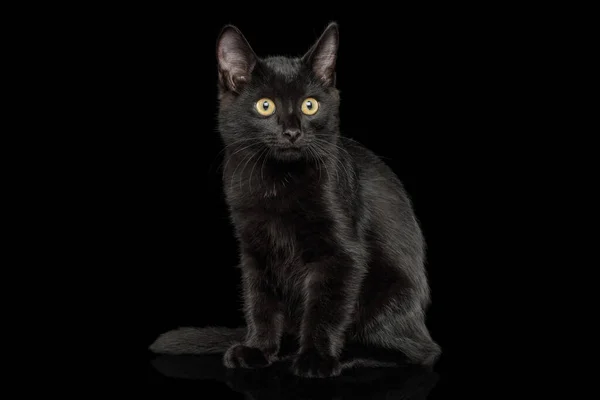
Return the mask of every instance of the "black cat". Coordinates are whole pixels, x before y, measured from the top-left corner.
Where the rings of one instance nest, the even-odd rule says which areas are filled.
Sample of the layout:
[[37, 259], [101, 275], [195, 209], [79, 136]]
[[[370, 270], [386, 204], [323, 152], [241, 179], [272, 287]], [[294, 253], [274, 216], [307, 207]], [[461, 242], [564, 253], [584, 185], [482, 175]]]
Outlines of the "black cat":
[[[373, 153], [356, 142], [340, 137], [338, 112], [340, 100], [335, 84], [335, 71], [339, 36], [337, 24], [331, 23], [310, 50], [301, 58], [274, 57], [258, 58], [238, 28], [226, 26], [218, 37], [217, 50], [219, 81], [219, 129], [226, 148], [223, 181], [231, 218], [239, 242], [246, 328], [183, 328], [163, 334], [149, 348], [156, 353], [181, 354], [225, 352], [224, 362], [227, 367], [255, 368], [265, 366], [285, 356], [281, 350], [282, 338], [292, 339], [298, 349], [292, 355], [292, 369], [297, 376], [324, 377], [339, 375], [342, 367], [356, 365], [388, 365], [368, 357], [384, 350], [395, 364], [400, 353], [411, 363], [431, 366], [442, 350], [431, 338], [425, 323], [425, 313], [430, 300], [425, 266], [425, 243], [410, 201], [397, 176]], [[349, 354], [353, 345], [373, 350], [362, 358]]]

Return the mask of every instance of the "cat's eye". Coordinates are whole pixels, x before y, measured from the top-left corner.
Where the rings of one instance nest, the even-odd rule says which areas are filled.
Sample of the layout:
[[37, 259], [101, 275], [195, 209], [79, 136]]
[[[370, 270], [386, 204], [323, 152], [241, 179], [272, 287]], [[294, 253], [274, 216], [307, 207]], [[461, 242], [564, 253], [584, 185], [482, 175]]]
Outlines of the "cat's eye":
[[319, 108], [319, 104], [316, 99], [312, 98], [308, 98], [303, 101], [301, 109], [304, 114], [309, 115], [313, 115], [317, 112]]
[[260, 114], [264, 116], [268, 116], [272, 115], [275, 111], [275, 105], [273, 101], [267, 98], [263, 98], [256, 102], [256, 108], [259, 114]]

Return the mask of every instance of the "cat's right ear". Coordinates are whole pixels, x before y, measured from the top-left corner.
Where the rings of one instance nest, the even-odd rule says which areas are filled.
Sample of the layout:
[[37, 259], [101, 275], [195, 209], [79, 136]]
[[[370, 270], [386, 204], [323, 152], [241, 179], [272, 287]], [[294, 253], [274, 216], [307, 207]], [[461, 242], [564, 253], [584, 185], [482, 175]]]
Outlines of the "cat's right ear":
[[252, 71], [256, 65], [257, 57], [247, 41], [239, 29], [232, 25], [226, 25], [222, 30], [217, 41], [217, 52], [219, 79], [219, 83], [223, 89], [239, 93], [244, 84], [250, 81]]
[[316, 77], [327, 86], [335, 86], [335, 68], [339, 42], [339, 31], [337, 23], [331, 22], [326, 28], [319, 39], [303, 57], [302, 60], [309, 65]]

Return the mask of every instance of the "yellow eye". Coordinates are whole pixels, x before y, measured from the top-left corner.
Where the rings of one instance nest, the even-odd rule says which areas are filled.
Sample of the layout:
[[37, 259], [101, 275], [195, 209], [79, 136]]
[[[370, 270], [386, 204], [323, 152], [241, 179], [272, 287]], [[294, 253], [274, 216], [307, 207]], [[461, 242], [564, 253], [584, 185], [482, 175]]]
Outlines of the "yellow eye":
[[264, 116], [268, 116], [272, 115], [275, 111], [275, 105], [273, 101], [267, 98], [261, 98], [256, 104], [256, 108], [259, 113], [260, 114]]
[[304, 114], [309, 115], [313, 115], [317, 112], [319, 108], [319, 104], [316, 99], [312, 98], [308, 98], [303, 101], [301, 109]]

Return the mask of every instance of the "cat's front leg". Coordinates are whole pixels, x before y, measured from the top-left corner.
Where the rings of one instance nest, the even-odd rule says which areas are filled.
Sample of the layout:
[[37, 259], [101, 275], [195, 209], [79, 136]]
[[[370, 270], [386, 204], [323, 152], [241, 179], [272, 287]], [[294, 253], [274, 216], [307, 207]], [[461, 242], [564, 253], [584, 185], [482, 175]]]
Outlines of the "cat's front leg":
[[228, 349], [224, 357], [224, 365], [229, 368], [257, 368], [267, 366], [277, 359], [283, 327], [283, 315], [280, 301], [276, 297], [272, 289], [262, 275], [255, 258], [247, 254], [242, 257], [242, 265], [241, 263], [244, 311], [248, 332], [244, 343], [235, 344]]
[[359, 264], [349, 256], [343, 254], [307, 265], [308, 272], [305, 283], [305, 297], [304, 311], [300, 334], [300, 350], [293, 364], [293, 370], [296, 375], [304, 377], [327, 377], [340, 375], [341, 370], [339, 357], [343, 347], [347, 328], [350, 323], [364, 273]]

